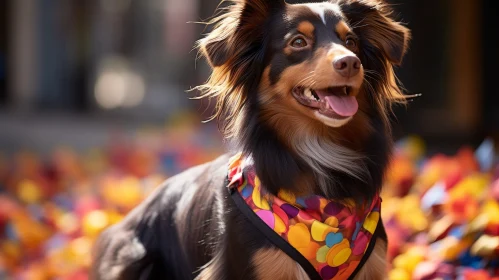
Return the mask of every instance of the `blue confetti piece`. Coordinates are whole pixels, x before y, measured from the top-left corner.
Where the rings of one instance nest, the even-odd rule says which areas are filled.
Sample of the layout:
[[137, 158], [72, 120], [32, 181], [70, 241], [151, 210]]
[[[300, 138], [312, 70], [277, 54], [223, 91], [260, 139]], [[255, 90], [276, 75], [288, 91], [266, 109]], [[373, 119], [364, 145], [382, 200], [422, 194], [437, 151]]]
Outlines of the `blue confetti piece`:
[[65, 194], [59, 194], [55, 196], [53, 200], [57, 206], [67, 211], [72, 212], [74, 211], [74, 204], [73, 200], [69, 195]]
[[57, 249], [63, 248], [65, 245], [69, 243], [69, 239], [63, 235], [61, 234], [57, 234], [55, 235], [45, 242], [44, 247], [45, 251], [49, 252], [54, 250]]
[[440, 182], [436, 184], [425, 193], [421, 200], [421, 206], [423, 210], [428, 210], [433, 206], [442, 204], [447, 198], [447, 194], [446, 192], [444, 183]]
[[458, 238], [456, 239], [460, 239], [464, 236], [465, 230], [465, 226], [458, 226], [456, 227], [455, 227], [450, 230], [448, 235], [451, 236]]
[[493, 140], [489, 138], [490, 139], [487, 139], [479, 146], [475, 152], [475, 157], [478, 162], [480, 166], [481, 170], [485, 172], [491, 170], [493, 166], [495, 157], [494, 144]]
[[477, 270], [485, 268], [485, 263], [484, 261], [480, 259], [481, 260], [476, 260], [472, 262], [469, 266], [472, 268]]
[[16, 231], [12, 223], [8, 223], [5, 227], [5, 236], [6, 236], [8, 240], [13, 241], [19, 241], [19, 239]]

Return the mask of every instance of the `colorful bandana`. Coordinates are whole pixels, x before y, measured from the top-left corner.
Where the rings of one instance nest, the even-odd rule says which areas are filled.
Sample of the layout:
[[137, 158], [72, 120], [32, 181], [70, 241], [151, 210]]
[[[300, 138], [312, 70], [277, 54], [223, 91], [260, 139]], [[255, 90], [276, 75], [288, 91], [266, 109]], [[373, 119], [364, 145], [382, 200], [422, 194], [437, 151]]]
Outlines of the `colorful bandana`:
[[344, 203], [328, 200], [323, 197], [315, 195], [304, 197], [296, 197], [292, 194], [281, 190], [276, 196], [266, 192], [255, 173], [251, 158], [244, 159], [240, 153], [232, 158], [229, 165], [229, 188], [237, 191], [250, 209], [269, 227], [278, 235], [298, 251], [315, 269], [322, 279], [348, 279], [356, 270], [367, 251], [372, 238], [380, 219], [380, 212], [381, 198], [377, 194], [372, 202], [363, 207], [356, 207], [350, 202]]

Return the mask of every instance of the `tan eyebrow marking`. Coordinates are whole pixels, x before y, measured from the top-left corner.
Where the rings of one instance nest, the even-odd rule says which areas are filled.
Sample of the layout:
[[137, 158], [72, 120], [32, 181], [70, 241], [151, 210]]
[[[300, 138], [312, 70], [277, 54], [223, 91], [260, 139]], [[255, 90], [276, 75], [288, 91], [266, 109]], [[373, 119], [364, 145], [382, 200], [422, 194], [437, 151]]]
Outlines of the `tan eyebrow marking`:
[[307, 21], [303, 21], [298, 25], [297, 30], [300, 32], [310, 38], [313, 38], [314, 36], [315, 27], [314, 26], [311, 22]]
[[339, 21], [336, 25], [335, 27], [336, 31], [343, 41], [344, 40], [345, 40], [348, 33], [351, 31], [347, 24], [343, 21]]

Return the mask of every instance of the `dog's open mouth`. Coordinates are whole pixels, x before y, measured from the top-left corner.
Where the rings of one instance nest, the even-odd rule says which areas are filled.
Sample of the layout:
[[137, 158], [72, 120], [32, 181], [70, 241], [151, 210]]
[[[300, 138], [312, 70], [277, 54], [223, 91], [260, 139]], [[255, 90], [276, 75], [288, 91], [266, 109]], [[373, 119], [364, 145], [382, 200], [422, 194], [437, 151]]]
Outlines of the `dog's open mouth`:
[[292, 93], [299, 103], [303, 105], [317, 110], [321, 114], [327, 117], [337, 119], [346, 119], [355, 115], [358, 110], [358, 103], [356, 97], [351, 94], [352, 88], [348, 86], [340, 86], [338, 87], [331, 87], [324, 89], [314, 89], [302, 87], [295, 87]]

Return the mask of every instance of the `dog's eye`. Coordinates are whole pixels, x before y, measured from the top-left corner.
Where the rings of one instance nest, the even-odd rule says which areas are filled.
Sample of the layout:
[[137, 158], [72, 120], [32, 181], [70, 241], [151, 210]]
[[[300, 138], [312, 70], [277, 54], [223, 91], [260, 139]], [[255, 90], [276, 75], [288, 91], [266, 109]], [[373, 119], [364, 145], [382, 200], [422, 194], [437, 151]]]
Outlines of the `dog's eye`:
[[292, 41], [290, 45], [294, 48], [300, 49], [298, 48], [304, 48], [308, 46], [307, 42], [304, 38], [300, 37], [298, 37]]
[[355, 39], [351, 38], [347, 38], [345, 42], [345, 45], [350, 49], [355, 49], [357, 47], [357, 43], [356, 43]]

